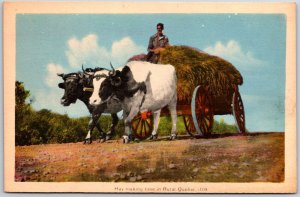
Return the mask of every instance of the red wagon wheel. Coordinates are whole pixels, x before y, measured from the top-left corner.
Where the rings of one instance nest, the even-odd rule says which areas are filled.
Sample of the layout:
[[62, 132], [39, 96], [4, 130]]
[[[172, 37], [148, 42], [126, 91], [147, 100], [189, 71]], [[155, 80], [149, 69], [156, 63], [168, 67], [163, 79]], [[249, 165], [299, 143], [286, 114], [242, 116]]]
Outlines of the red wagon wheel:
[[149, 137], [150, 137], [151, 133], [153, 129], [153, 116], [151, 112], [141, 112], [143, 113], [139, 113], [132, 121], [131, 124], [133, 133], [135, 137], [141, 140], [145, 139]]
[[[191, 135], [197, 133], [198, 135], [203, 136], [209, 135], [213, 125], [213, 116], [214, 116], [213, 112], [213, 108], [211, 102], [212, 102], [211, 97], [208, 91], [208, 86], [204, 86], [200, 85], [195, 88], [195, 89], [193, 94], [191, 107], [192, 117], [191, 115], [192, 119], [194, 126], [195, 131], [190, 129], [190, 130], [187, 129], [190, 135], [194, 136], [196, 135]], [[191, 122], [191, 118], [189, 118], [190, 123]]]
[[241, 96], [239, 92], [237, 86], [233, 94], [232, 105], [232, 109], [233, 115], [235, 119], [239, 134], [240, 133], [245, 133], [246, 129], [245, 128], [245, 117], [244, 108]]

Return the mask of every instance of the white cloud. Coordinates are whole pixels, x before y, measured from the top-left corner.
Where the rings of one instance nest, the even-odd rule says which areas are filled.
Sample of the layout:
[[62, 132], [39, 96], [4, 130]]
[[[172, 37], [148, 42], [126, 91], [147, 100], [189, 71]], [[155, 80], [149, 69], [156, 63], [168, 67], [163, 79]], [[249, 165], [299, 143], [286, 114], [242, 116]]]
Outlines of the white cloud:
[[45, 78], [45, 82], [47, 86], [52, 87], [57, 87], [57, 86], [59, 80], [59, 76], [58, 78], [57, 73], [64, 73], [65, 71], [65, 70], [61, 65], [57, 64], [55, 64], [51, 63], [47, 65], [46, 70], [47, 68], [47, 73]]
[[209, 46], [203, 50], [210, 54], [219, 56], [229, 61], [238, 67], [243, 68], [250, 68], [254, 66], [261, 66], [265, 63], [263, 61], [256, 58], [254, 56], [250, 51], [244, 52], [246, 51], [243, 51], [238, 42], [234, 40], [230, 40], [227, 44], [223, 44], [222, 42], [218, 42], [213, 46]]
[[82, 64], [86, 64], [90, 66], [100, 66], [101, 62], [102, 61], [106, 61], [109, 57], [109, 52], [104, 47], [100, 47], [98, 44], [98, 39], [97, 35], [93, 34], [89, 34], [80, 40], [74, 37], [68, 40], [68, 50], [65, 52], [69, 62], [69, 65], [74, 68], [80, 68]]
[[115, 41], [112, 45], [112, 49], [111, 54], [112, 60], [118, 64], [118, 65], [123, 64], [132, 56], [143, 52], [144, 51], [146, 50], [143, 47], [139, 46], [138, 46], [129, 38], [131, 37], [125, 37], [119, 41]]
[[70, 66], [74, 68], [80, 68], [82, 64], [87, 65], [93, 67], [99, 66], [103, 67], [107, 67], [109, 64], [109, 62], [112, 62], [118, 66], [125, 63], [127, 59], [136, 54], [144, 52], [145, 48], [138, 45], [134, 43], [130, 37], [125, 37], [112, 43], [111, 51], [108, 49], [100, 45], [101, 44], [98, 40], [98, 36], [94, 34], [89, 34], [84, 37], [80, 40], [74, 37], [68, 40], [68, 50], [66, 51], [66, 55], [68, 59]]

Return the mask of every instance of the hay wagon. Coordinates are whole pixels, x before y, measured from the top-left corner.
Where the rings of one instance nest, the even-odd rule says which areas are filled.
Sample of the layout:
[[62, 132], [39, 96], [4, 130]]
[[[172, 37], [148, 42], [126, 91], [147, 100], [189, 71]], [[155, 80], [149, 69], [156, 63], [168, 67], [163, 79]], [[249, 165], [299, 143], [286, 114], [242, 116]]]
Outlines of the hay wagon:
[[[219, 57], [210, 55], [197, 49], [185, 46], [170, 46], [160, 52], [158, 63], [163, 64], [170, 64], [175, 67], [177, 75], [177, 115], [182, 116], [187, 131], [192, 137], [208, 136], [211, 132], [215, 115], [223, 115], [230, 114], [234, 116], [238, 132], [245, 133], [245, 117], [244, 108], [241, 96], [238, 89], [238, 85], [242, 85], [243, 79], [238, 70], [229, 62]], [[151, 112], [139, 113], [132, 121], [132, 127], [135, 138], [144, 139], [150, 136], [153, 129], [153, 117]], [[143, 60], [143, 55], [132, 56], [131, 60]], [[163, 108], [160, 115], [164, 116], [169, 115], [168, 109]]]

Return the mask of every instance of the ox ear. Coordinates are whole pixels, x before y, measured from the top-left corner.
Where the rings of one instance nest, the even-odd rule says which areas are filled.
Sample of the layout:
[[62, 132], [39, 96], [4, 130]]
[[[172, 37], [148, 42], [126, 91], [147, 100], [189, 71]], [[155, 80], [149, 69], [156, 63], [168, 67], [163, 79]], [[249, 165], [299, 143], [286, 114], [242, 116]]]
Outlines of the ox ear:
[[80, 73], [79, 71], [78, 76], [81, 81], [85, 76], [85, 74], [81, 72]]
[[65, 89], [65, 84], [63, 83], [59, 83], [58, 86], [59, 88], [64, 89]]
[[130, 69], [127, 65], [122, 69], [121, 73], [121, 77], [122, 76], [127, 80], [131, 78], [133, 78], [133, 77], [132, 73]]
[[122, 70], [122, 74], [126, 75], [130, 70], [130, 68], [126, 65]]
[[85, 77], [83, 73], [79, 72], [78, 71], [79, 83], [82, 84], [84, 80], [84, 76]]
[[57, 73], [57, 76], [64, 78], [65, 74], [61, 73]]

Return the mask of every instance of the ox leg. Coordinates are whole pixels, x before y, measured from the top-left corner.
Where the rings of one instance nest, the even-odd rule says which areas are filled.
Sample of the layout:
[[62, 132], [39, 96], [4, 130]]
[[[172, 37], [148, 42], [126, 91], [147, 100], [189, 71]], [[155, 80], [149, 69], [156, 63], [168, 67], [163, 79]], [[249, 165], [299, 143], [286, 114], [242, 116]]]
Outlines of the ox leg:
[[91, 144], [92, 142], [91, 134], [95, 126], [93, 123], [93, 119], [92, 118], [89, 122], [88, 126], [89, 128], [87, 136], [85, 137], [84, 144]]
[[125, 114], [124, 119], [125, 131], [125, 135], [123, 137], [125, 143], [127, 143], [132, 140], [133, 142], [134, 138], [134, 137], [132, 133], [131, 124], [132, 119], [137, 115], [141, 106], [142, 101], [143, 99], [144, 93], [140, 91], [138, 95], [136, 96], [133, 102], [132, 104], [131, 102], [131, 107], [129, 112], [123, 114]]
[[131, 124], [131, 122], [126, 121], [128, 117], [128, 113], [126, 113], [124, 112], [123, 118], [124, 116], [124, 121], [125, 131], [123, 137], [123, 143], [129, 143], [130, 141], [134, 141], [134, 137], [132, 133]]
[[91, 144], [92, 142], [92, 138], [91, 134], [93, 130], [97, 124], [99, 118], [101, 114], [99, 115], [92, 115], [92, 117], [90, 121], [89, 122], [89, 126], [88, 124], [89, 129], [88, 133], [84, 141], [84, 144], [89, 143], [87, 144]]
[[[100, 126], [97, 120], [96, 127], [97, 128], [99, 132], [99, 136], [100, 142], [105, 142], [106, 138], [106, 134], [105, 133]], [[98, 120], [100, 117], [99, 115], [99, 117]]]
[[115, 128], [118, 123], [119, 120], [117, 114], [111, 114], [112, 120], [112, 124], [110, 130], [107, 134], [106, 136], [106, 140], [108, 140], [112, 139], [112, 138], [115, 134]]
[[172, 100], [168, 106], [168, 110], [169, 109], [172, 121], [172, 128], [171, 133], [170, 140], [172, 140], [176, 139], [177, 135], [177, 131], [176, 127], [177, 123], [177, 113], [176, 109], [177, 101], [177, 95], [176, 93]]
[[153, 120], [154, 118], [153, 126], [153, 130], [151, 136], [147, 139], [152, 140], [158, 139], [157, 138], [158, 136], [157, 131], [159, 123], [159, 121], [161, 110], [160, 110], [153, 112]]
[[127, 124], [129, 123], [130, 124], [133, 118], [137, 115], [140, 110], [141, 104], [143, 99], [144, 93], [140, 92], [139, 91], [139, 95], [136, 96], [134, 102], [133, 100], [132, 107], [130, 109], [129, 114], [125, 114], [128, 116], [124, 119], [125, 121], [125, 125], [127, 122]]

